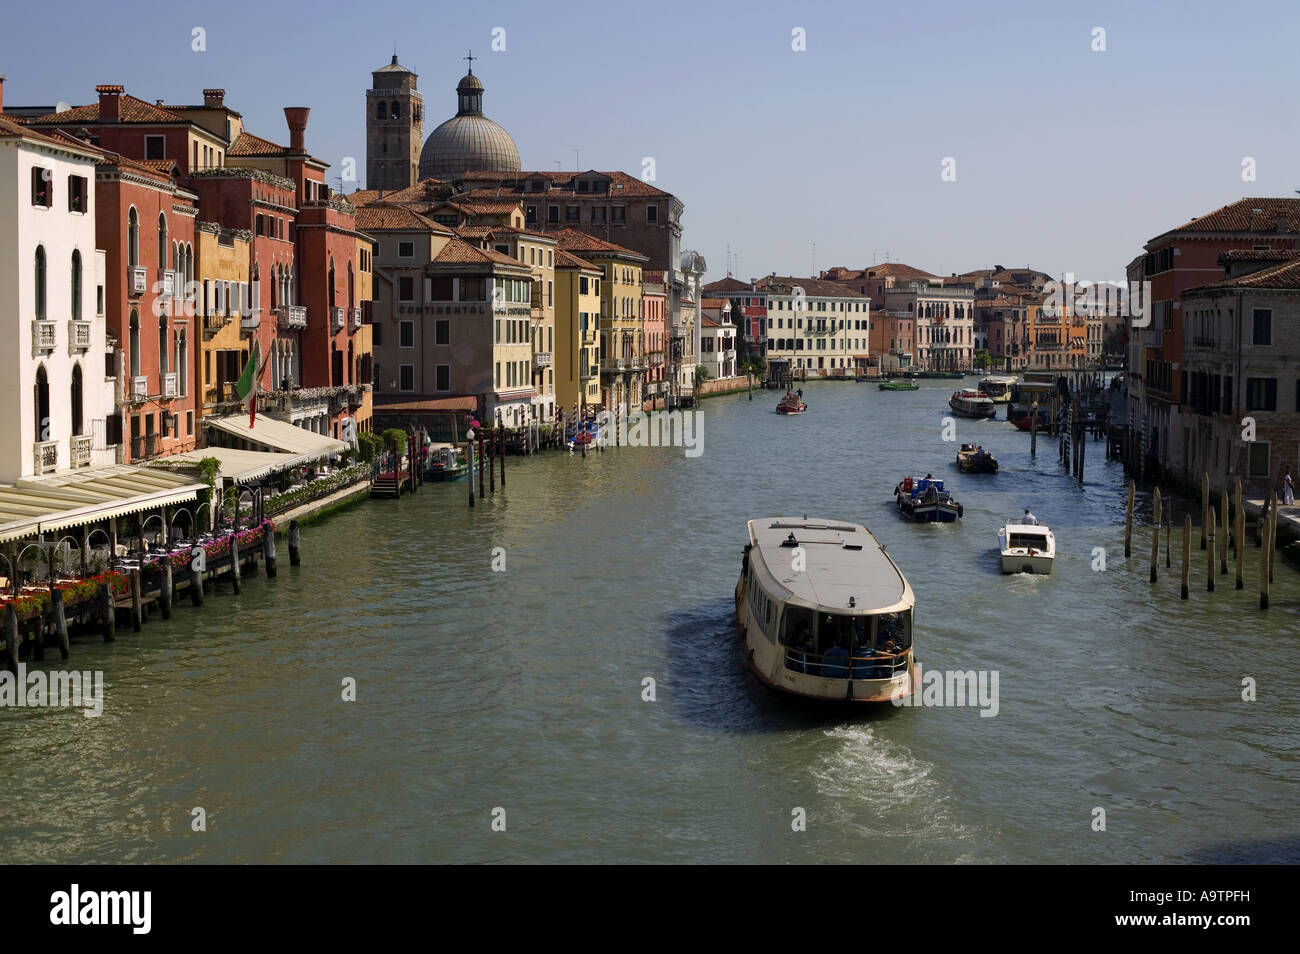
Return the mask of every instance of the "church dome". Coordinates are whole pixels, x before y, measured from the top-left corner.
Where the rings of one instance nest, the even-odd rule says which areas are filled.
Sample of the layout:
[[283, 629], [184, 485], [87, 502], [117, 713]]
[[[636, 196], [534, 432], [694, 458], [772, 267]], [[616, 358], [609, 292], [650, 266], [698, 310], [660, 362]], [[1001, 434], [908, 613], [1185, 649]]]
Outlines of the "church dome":
[[451, 179], [468, 171], [518, 172], [521, 168], [517, 146], [505, 129], [482, 114], [483, 85], [471, 70], [457, 85], [458, 105], [457, 115], [438, 126], [427, 137], [420, 155], [419, 178]]

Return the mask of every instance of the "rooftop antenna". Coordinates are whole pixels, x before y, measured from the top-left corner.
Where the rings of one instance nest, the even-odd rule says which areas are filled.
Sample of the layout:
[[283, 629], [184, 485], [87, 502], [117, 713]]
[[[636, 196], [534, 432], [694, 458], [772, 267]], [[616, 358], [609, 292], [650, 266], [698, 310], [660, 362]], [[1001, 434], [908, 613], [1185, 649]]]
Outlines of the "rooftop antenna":
[[809, 277], [814, 277], [817, 275], [816, 258], [816, 245], [814, 241], [812, 244], [812, 276]]
[[576, 148], [572, 150], [575, 152], [575, 172], [580, 170], [580, 150]]

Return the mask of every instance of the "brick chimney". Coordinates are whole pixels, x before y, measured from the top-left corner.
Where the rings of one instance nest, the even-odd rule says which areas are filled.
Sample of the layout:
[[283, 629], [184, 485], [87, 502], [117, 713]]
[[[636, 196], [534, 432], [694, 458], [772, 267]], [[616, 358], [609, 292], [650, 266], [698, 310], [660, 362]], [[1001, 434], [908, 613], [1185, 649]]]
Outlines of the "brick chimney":
[[116, 121], [119, 117], [120, 98], [125, 88], [120, 85], [99, 85], [95, 87], [99, 98], [99, 119]]
[[1276, 231], [1280, 233], [1286, 233], [1288, 230], [1288, 215], [1284, 212], [1278, 212], [1275, 217], [1275, 221]]
[[309, 107], [285, 107], [284, 111], [290, 132], [290, 140], [289, 149], [291, 154], [298, 155], [305, 155], [305, 129], [310, 111]]
[[208, 108], [222, 108], [224, 104], [224, 98], [225, 90], [219, 88], [215, 89], [203, 89], [204, 106]]
[[4, 82], [6, 78], [4, 74], [0, 74], [0, 114], [3, 110], [3, 88]]

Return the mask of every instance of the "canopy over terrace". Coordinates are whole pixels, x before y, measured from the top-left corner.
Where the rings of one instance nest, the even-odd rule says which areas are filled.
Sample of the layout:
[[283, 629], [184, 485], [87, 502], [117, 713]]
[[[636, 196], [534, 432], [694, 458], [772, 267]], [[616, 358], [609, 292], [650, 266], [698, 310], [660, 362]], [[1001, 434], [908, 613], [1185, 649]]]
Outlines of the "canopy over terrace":
[[236, 449], [255, 450], [269, 450], [300, 456], [299, 463], [323, 459], [350, 449], [350, 445], [342, 441], [297, 427], [289, 423], [258, 414], [252, 427], [244, 415], [204, 418], [211, 452], [218, 446]]
[[151, 510], [195, 500], [198, 493], [207, 489], [205, 484], [196, 482], [189, 476], [127, 465], [118, 465], [22, 479], [11, 485], [0, 485], [0, 543]]
[[308, 463], [318, 458], [311, 455], [260, 451], [215, 446], [174, 455], [151, 462], [151, 466], [160, 469], [169, 469], [179, 467], [192, 471], [204, 458], [214, 458], [219, 461], [217, 474], [224, 482], [242, 484], [257, 481], [271, 474]]
[[453, 442], [464, 439], [454, 420], [458, 414], [470, 418], [476, 415], [479, 403], [475, 396], [459, 396], [439, 398], [416, 398], [378, 403], [373, 406], [372, 417], [376, 429], [412, 427], [422, 429], [436, 442]]

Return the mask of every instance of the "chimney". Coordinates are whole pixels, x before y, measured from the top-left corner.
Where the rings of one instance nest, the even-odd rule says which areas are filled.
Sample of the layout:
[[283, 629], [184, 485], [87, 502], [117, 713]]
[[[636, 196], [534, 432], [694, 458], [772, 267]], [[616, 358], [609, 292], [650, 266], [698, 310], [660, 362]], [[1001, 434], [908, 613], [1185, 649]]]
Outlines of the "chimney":
[[224, 99], [225, 89], [216, 88], [212, 89], [203, 89], [204, 106], [207, 108], [222, 108], [224, 104]]
[[120, 98], [124, 90], [122, 85], [99, 85], [95, 87], [98, 95], [100, 120], [115, 121], [119, 119], [119, 112]]
[[6, 78], [4, 74], [0, 74], [0, 114], [3, 110], [3, 88], [4, 82]]
[[1276, 231], [1280, 233], [1286, 233], [1288, 230], [1288, 215], [1284, 212], [1280, 212], [1276, 214], [1275, 221]]
[[290, 154], [301, 155], [305, 154], [305, 129], [310, 111], [309, 107], [285, 107], [284, 111], [290, 132]]

